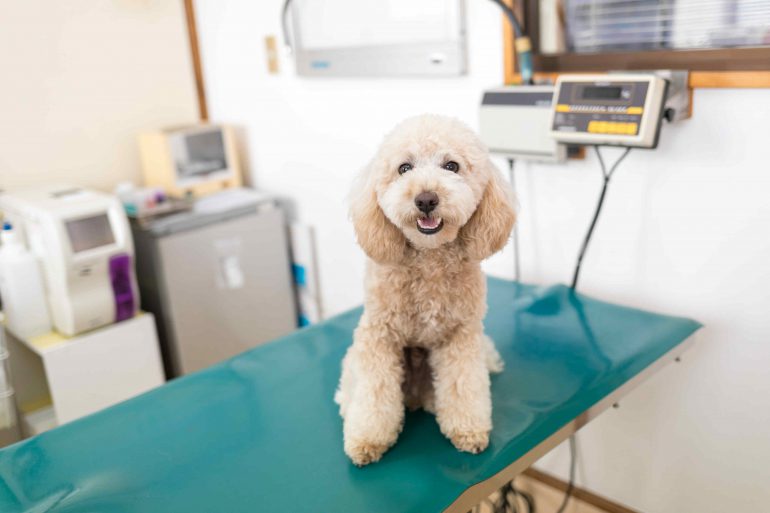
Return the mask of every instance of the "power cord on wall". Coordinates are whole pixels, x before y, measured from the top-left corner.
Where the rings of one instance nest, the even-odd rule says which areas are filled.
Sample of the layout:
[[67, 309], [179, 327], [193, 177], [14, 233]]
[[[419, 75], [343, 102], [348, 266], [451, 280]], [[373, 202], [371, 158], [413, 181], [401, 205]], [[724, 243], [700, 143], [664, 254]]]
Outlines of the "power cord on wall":
[[[579, 279], [582, 261], [585, 255], [602, 209], [604, 201], [610, 180], [620, 164], [630, 152], [631, 148], [628, 146], [608, 171], [598, 146], [593, 147], [599, 161], [603, 178], [603, 184], [597, 205], [592, 219], [582, 244], [575, 267], [571, 287], [572, 291], [576, 289]], [[570, 465], [568, 485], [562, 502], [556, 513], [563, 513], [567, 506], [574, 490], [576, 473], [577, 457], [576, 441], [574, 433], [569, 439], [570, 457]]]
[[508, 19], [514, 32], [514, 50], [517, 56], [518, 63], [522, 81], [522, 84], [533, 84], [533, 64], [531, 47], [531, 41], [524, 31], [512, 7], [507, 4], [502, 0], [490, 0], [500, 8]]
[[282, 7], [281, 18], [281, 25], [283, 36], [284, 44], [286, 48], [289, 53], [293, 53], [293, 46], [292, 41], [289, 34], [288, 22], [288, 18], [291, 0], [285, 0]]
[[598, 146], [593, 146], [600, 164], [603, 177], [603, 184], [597, 205], [591, 222], [582, 244], [578, 257], [575, 268], [571, 285], [573, 291], [577, 286], [582, 262], [591, 239], [595, 227], [602, 208], [609, 183], [611, 178], [621, 162], [625, 159], [632, 148], [628, 147], [625, 150], [608, 171]]
[[574, 433], [569, 439], [570, 457], [570, 467], [568, 484], [561, 504], [556, 513], [563, 513], [567, 506], [572, 495], [574, 488], [576, 470], [577, 460], [576, 441]]

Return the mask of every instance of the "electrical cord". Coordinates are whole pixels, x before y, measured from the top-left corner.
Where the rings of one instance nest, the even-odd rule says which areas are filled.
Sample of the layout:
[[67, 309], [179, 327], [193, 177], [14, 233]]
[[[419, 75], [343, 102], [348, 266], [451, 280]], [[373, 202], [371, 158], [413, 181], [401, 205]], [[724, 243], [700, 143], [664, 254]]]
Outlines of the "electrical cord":
[[524, 32], [521, 25], [512, 8], [501, 0], [489, 0], [498, 5], [506, 16], [511, 24], [514, 32], [514, 48], [519, 60], [519, 67], [523, 84], [533, 84], [533, 65], [531, 51], [531, 42], [528, 36]]
[[[535, 501], [532, 495], [516, 488], [514, 481], [510, 481], [499, 490], [498, 495], [493, 502], [489, 497], [481, 502], [486, 505], [487, 510], [493, 513], [536, 513]], [[481, 503], [474, 511], [474, 513], [481, 513]]]
[[505, 3], [501, 0], [490, 0], [499, 6], [503, 11], [509, 20], [514, 30], [515, 37], [518, 38], [524, 36], [523, 31], [520, 23], [512, 9], [512, 8]]
[[[603, 184], [597, 205], [591, 222], [582, 244], [575, 267], [571, 285], [571, 289], [575, 290], [578, 284], [581, 267], [582, 262], [588, 247], [600, 214], [604, 201], [610, 180], [616, 171], [621, 162], [625, 159], [632, 148], [628, 146], [608, 171], [598, 146], [593, 146], [599, 162], [603, 178]], [[563, 513], [567, 506], [574, 490], [577, 459], [576, 439], [574, 434], [569, 438], [570, 458], [570, 465], [568, 485], [562, 502], [556, 513]]]
[[576, 469], [577, 456], [576, 449], [576, 441], [574, 433], [569, 439], [570, 457], [570, 463], [569, 478], [567, 488], [561, 504], [556, 513], [563, 513], [567, 506], [572, 495], [574, 488]]
[[283, 39], [285, 47], [288, 49], [289, 53], [293, 53], [293, 47], [292, 42], [289, 36], [288, 21], [288, 16], [291, 0], [285, 0], [282, 8], [281, 21], [281, 26], [283, 34]]
[[595, 227], [603, 205], [609, 183], [612, 176], [620, 164], [630, 152], [631, 148], [627, 148], [611, 167], [608, 172], [598, 146], [594, 146], [595, 152], [599, 160], [603, 177], [603, 184], [597, 205], [590, 225], [582, 244], [578, 257], [575, 268], [571, 285], [572, 290], [576, 289], [578, 283], [582, 262], [591, 239]]
[[[515, 223], [513, 229], [513, 241], [514, 263], [514, 278], [516, 282], [520, 282], [520, 263], [519, 246], [518, 227], [518, 223]], [[515, 195], [516, 191], [515, 174], [515, 163], [514, 159], [510, 158], [508, 159], [509, 169], [509, 179], [511, 187]]]

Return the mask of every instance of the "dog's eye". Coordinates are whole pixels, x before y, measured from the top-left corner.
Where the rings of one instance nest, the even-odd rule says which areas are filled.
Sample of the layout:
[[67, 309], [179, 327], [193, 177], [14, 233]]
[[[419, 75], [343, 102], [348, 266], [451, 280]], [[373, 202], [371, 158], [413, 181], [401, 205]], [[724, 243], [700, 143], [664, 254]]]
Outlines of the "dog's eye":
[[414, 168], [413, 167], [412, 165], [408, 163], [404, 163], [400, 165], [398, 169], [398, 173], [401, 175]]
[[453, 172], [457, 173], [458, 172], [460, 167], [458, 163], [454, 161], [450, 161], [445, 163], [442, 167], [447, 170]]

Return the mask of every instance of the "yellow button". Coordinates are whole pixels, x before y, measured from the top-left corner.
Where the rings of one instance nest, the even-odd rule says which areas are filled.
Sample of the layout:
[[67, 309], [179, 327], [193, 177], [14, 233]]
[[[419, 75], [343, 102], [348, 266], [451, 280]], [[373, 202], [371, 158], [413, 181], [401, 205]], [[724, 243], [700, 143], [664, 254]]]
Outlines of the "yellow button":
[[607, 127], [607, 133], [614, 134], [618, 133], [618, 123], [614, 122], [608, 122]]
[[638, 124], [636, 123], [627, 123], [626, 129], [626, 133], [631, 135], [635, 135], [637, 132]]
[[594, 133], [598, 132], [598, 125], [597, 121], [589, 121], [587, 129], [589, 133]]
[[601, 122], [597, 122], [597, 132], [602, 133], [607, 133], [608, 131], [608, 122], [604, 121], [599, 121]]
[[638, 107], [628, 107], [626, 113], [628, 114], [632, 114], [637, 115], [642, 114], [644, 108], [636, 106]]
[[565, 104], [557, 104], [556, 109], [557, 112], [569, 112], [570, 110], [570, 106]]

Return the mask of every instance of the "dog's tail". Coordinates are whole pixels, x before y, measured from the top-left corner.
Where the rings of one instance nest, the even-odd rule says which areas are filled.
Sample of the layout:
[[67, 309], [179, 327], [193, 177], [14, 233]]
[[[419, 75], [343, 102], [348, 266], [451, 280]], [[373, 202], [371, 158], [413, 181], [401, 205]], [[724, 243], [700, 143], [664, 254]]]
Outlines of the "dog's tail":
[[492, 339], [486, 335], [483, 335], [483, 343], [485, 354], [485, 359], [488, 370], [492, 373], [499, 373], [503, 371], [504, 367], [504, 362], [496, 348]]

